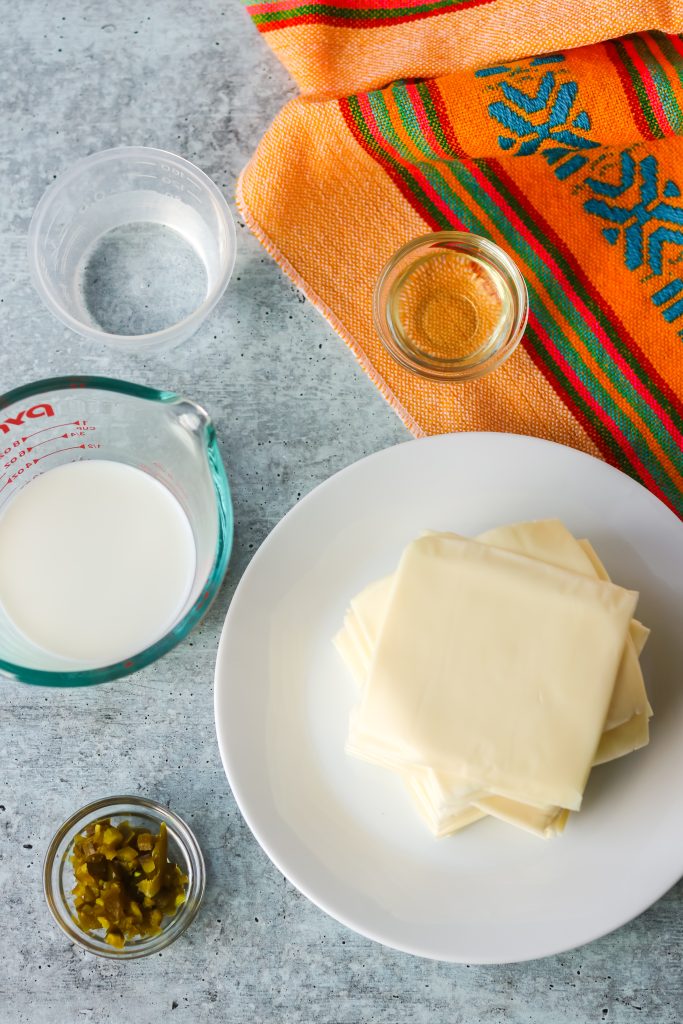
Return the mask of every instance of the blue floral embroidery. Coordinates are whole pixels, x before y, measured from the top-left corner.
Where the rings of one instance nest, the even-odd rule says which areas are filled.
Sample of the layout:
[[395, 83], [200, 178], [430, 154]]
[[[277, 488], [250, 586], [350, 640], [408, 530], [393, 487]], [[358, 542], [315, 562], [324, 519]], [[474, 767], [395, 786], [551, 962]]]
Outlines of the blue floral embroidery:
[[[500, 149], [513, 156], [541, 155], [559, 180], [567, 180], [589, 162], [585, 151], [600, 148], [601, 143], [585, 137], [592, 127], [588, 111], [577, 108], [578, 86], [573, 80], [558, 83], [555, 71], [548, 70], [526, 91], [513, 83], [521, 76], [526, 84], [531, 68], [564, 63], [564, 54], [549, 54], [525, 62], [483, 69], [474, 73], [479, 78], [500, 78], [487, 87], [498, 91], [500, 97], [488, 105], [488, 114], [505, 130], [497, 139]], [[670, 178], [660, 188], [658, 163], [655, 155], [647, 155], [638, 161], [626, 150], [619, 154], [619, 176], [611, 182], [589, 176], [583, 181], [593, 194], [583, 205], [586, 212], [603, 220], [602, 235], [611, 247], [623, 240], [623, 261], [629, 270], [645, 269], [653, 275], [663, 275], [665, 246], [683, 247], [683, 207], [669, 201], [681, 198], [681, 188]], [[683, 316], [683, 278], [675, 277], [661, 286], [649, 297], [669, 324]]]
[[[570, 81], [558, 84], [554, 71], [545, 71], [534, 91], [527, 92], [513, 83], [513, 79], [533, 67], [564, 62], [563, 54], [551, 54], [531, 60], [528, 64], [511, 68], [506, 66], [484, 69], [475, 75], [482, 77], [505, 75], [508, 80], [500, 80], [497, 84], [503, 98], [489, 104], [487, 113], [506, 130], [498, 138], [499, 147], [514, 156], [528, 156], [539, 152], [554, 169], [555, 175], [563, 181], [588, 163], [580, 151], [596, 148], [599, 144], [581, 134], [591, 131], [591, 120], [586, 110], [575, 110], [578, 91], [578, 83]], [[546, 116], [543, 121], [537, 116], [543, 112]]]
[[[594, 194], [605, 198], [592, 198], [583, 204], [585, 210], [616, 226], [603, 228], [602, 234], [610, 245], [615, 245], [623, 236], [625, 265], [631, 270], [639, 269], [646, 262], [651, 272], [660, 275], [663, 268], [663, 249], [666, 244], [683, 245], [683, 232], [674, 226], [683, 225], [683, 209], [663, 200], [680, 197], [680, 189], [674, 181], [668, 179], [660, 193], [657, 159], [652, 154], [637, 162], [627, 150], [620, 153], [620, 174], [618, 182], [609, 182], [589, 177], [584, 181]], [[608, 200], [619, 199], [632, 189], [638, 174], [637, 194], [623, 205]], [[646, 236], [646, 228], [655, 225], [654, 229]]]
[[[521, 139], [516, 156], [526, 156], [535, 153], [546, 142], [559, 143], [572, 149], [584, 149], [595, 148], [598, 144], [577, 134], [572, 128], [590, 130], [590, 120], [586, 111], [580, 111], [572, 117], [572, 111], [578, 92], [578, 85], [574, 82], [564, 82], [556, 91], [556, 78], [553, 72], [546, 72], [541, 81], [535, 94], [531, 95], [507, 82], [501, 82], [501, 91], [508, 102], [498, 101], [491, 103], [488, 108], [488, 113], [512, 134], [499, 137], [499, 143], [503, 149], [511, 149]], [[546, 120], [535, 124], [523, 114], [534, 114], [546, 111]]]
[[[673, 298], [679, 295], [683, 288], [683, 281], [679, 278], [675, 278], [652, 295], [652, 301], [654, 305], [660, 307]], [[662, 309], [662, 316], [668, 322], [672, 322], [683, 314], [683, 299], [679, 299], [666, 308]]]

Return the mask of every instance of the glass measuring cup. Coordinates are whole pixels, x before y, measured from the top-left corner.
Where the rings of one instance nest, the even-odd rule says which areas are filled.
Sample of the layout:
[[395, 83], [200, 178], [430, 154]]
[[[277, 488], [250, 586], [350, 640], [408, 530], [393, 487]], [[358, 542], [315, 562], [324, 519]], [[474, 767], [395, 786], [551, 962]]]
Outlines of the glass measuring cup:
[[174, 154], [149, 147], [120, 147], [93, 154], [75, 163], [48, 188], [35, 209], [28, 235], [29, 266], [34, 287], [50, 311], [65, 325], [90, 341], [100, 342], [127, 352], [147, 353], [168, 350], [190, 337], [217, 303], [228, 284], [235, 262], [235, 227], [224, 196], [212, 180], [192, 163]]
[[65, 686], [91, 685], [126, 675], [153, 662], [182, 640], [203, 617], [218, 591], [226, 571], [232, 545], [233, 517], [229, 487], [211, 420], [201, 406], [179, 395], [106, 378], [81, 376], [49, 379], [15, 389], [0, 398], [0, 517], [10, 498], [44, 471], [70, 462], [88, 459], [104, 459], [133, 466], [155, 477], [178, 500], [191, 526], [196, 550], [194, 577], [185, 602], [170, 630], [149, 647], [122, 661], [102, 667], [89, 667], [81, 662], [58, 657], [33, 644], [6, 615], [0, 601], [0, 673], [28, 683]]

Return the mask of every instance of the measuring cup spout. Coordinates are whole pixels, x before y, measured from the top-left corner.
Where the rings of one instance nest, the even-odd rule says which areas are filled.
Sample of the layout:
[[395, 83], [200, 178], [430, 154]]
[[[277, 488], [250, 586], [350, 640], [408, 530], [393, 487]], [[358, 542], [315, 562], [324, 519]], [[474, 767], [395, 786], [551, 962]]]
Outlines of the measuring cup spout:
[[198, 440], [208, 444], [214, 433], [213, 423], [207, 411], [199, 404], [184, 397], [179, 397], [169, 408], [178, 426]]

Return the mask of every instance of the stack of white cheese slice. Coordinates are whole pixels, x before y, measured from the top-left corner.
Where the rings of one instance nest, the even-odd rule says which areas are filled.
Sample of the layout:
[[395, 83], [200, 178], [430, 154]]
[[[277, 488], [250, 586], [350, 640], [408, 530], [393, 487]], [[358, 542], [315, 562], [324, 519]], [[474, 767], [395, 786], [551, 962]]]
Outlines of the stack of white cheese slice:
[[648, 743], [650, 708], [638, 659], [650, 631], [633, 618], [638, 595], [613, 584], [588, 540], [576, 540], [560, 521], [548, 520], [497, 528], [471, 540], [449, 533], [427, 533], [408, 545], [393, 576], [376, 581], [351, 600], [343, 627], [333, 641], [360, 688], [360, 701], [351, 713], [347, 753], [397, 773], [419, 812], [435, 836], [446, 836], [490, 814], [545, 838], [563, 831], [569, 812], [579, 810], [591, 767], [634, 751]]

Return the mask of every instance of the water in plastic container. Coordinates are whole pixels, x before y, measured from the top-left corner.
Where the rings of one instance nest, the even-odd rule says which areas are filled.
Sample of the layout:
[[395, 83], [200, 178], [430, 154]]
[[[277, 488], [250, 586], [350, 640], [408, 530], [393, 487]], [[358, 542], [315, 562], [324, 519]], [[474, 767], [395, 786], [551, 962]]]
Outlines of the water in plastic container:
[[29, 230], [29, 257], [33, 283], [52, 312], [67, 325], [90, 340], [107, 343], [122, 351], [158, 351], [172, 347], [192, 335], [223, 293], [233, 269], [235, 254], [235, 230], [223, 193], [204, 173], [182, 158], [155, 149], [126, 147], [98, 153], [81, 161], [58, 178], [38, 204]]
[[81, 273], [82, 298], [88, 316], [106, 332], [119, 335], [142, 335], [162, 330], [185, 319], [204, 301], [207, 293], [207, 275], [205, 266], [194, 247], [181, 235], [166, 225], [147, 222], [136, 222], [113, 229], [98, 239], [85, 254]]

